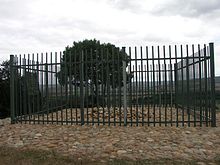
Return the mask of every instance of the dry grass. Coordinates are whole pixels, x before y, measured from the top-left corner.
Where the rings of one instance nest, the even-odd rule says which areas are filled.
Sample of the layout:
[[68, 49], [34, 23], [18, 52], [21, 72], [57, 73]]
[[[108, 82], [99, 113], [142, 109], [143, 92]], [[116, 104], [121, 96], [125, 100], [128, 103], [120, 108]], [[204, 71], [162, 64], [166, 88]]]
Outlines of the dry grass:
[[[141, 165], [148, 164], [152, 165], [157, 164], [181, 165], [194, 165], [199, 164], [198, 161], [194, 160], [190, 161], [186, 160], [172, 160], [168, 159], [158, 160], [146, 160], [138, 161], [116, 160], [97, 160], [92, 162], [85, 158], [83, 160], [79, 160], [75, 158], [71, 157], [68, 157], [59, 155], [53, 151], [46, 151], [32, 150], [28, 149], [24, 150], [15, 148], [4, 147], [0, 147], [0, 164], [3, 165], [77, 165], [81, 164], [92, 165], [107, 164], [112, 165], [110, 164], [119, 165]], [[220, 164], [220, 157], [214, 160], [210, 161], [201, 161], [205, 164]]]
[[29, 150], [23, 150], [15, 148], [4, 147], [0, 147], [0, 164], [3, 165], [52, 165], [50, 164], [57, 165], [72, 165], [76, 164], [76, 165], [84, 163], [88, 163], [89, 162], [85, 160], [84, 162], [79, 160], [68, 157], [61, 156], [57, 154], [53, 151], [45, 151], [33, 150], [27, 149]]

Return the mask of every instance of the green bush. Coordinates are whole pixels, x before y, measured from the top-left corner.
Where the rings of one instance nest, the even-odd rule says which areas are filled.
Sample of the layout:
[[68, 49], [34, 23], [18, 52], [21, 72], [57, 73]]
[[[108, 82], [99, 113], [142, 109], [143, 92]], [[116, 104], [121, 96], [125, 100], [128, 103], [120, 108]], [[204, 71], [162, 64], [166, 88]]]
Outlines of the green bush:
[[0, 99], [1, 97], [0, 102], [0, 118], [5, 118], [10, 116], [10, 85], [9, 80], [4, 80], [0, 81]]

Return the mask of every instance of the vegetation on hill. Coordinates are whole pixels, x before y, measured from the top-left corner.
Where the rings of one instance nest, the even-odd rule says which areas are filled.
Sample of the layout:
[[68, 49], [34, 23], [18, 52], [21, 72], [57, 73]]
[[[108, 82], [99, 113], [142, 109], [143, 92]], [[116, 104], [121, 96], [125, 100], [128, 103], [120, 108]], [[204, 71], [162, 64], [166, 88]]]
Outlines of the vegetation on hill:
[[0, 63], [0, 99], [1, 97], [0, 102], [0, 118], [4, 118], [9, 116], [10, 114], [10, 74], [9, 65], [9, 61], [4, 61], [4, 63], [3, 61], [1, 65]]

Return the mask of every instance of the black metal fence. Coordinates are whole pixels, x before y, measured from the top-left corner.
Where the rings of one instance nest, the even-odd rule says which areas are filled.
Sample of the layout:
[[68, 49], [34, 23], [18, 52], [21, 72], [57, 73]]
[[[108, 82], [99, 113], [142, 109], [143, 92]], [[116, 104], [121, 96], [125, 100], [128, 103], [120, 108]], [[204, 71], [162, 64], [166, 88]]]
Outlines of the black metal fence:
[[136, 125], [183, 126], [216, 126], [214, 67], [214, 46], [212, 42], [208, 45], [200, 46], [183, 46], [153, 47], [127, 48], [118, 49], [118, 51], [105, 49], [101, 50], [83, 50], [72, 52], [49, 53], [44, 54], [12, 55], [10, 60], [11, 76], [10, 82], [11, 88], [11, 116], [12, 122], [66, 124], [75, 124], [122, 125]]

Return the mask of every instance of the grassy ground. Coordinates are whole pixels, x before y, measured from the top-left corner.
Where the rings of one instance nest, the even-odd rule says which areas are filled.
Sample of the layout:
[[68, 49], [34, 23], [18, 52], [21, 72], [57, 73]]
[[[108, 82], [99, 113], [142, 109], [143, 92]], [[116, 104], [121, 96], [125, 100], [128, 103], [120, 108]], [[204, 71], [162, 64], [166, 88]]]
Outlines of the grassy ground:
[[[72, 158], [74, 157], [61, 156], [56, 153], [52, 151], [46, 151], [28, 150], [24, 150], [12, 148], [4, 147], [0, 147], [0, 164], [3, 165], [55, 165], [76, 165], [85, 164], [92, 165], [107, 164], [112, 165], [110, 164], [117, 165], [133, 165], [156, 164], [162, 164], [177, 165], [181, 164], [188, 165], [194, 165], [198, 164], [198, 161], [172, 160], [147, 160], [134, 162], [123, 160], [111, 160], [104, 162], [97, 161], [95, 162], [91, 162], [85, 158], [84, 160], [79, 160]], [[220, 164], [220, 158], [218, 159], [211, 161], [213, 162], [207, 161], [202, 162], [205, 164], [213, 163], [211, 164]]]

